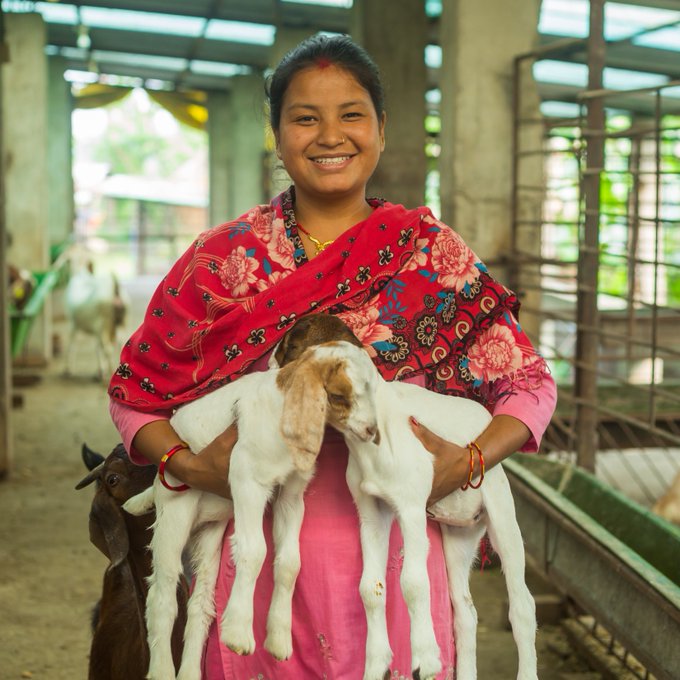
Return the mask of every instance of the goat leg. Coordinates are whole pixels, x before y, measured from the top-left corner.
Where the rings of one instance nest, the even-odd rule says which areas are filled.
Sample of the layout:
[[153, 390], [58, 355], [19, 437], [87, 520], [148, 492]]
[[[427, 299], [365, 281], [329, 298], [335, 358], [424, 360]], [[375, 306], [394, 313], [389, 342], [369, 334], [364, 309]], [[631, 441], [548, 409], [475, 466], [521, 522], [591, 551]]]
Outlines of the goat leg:
[[479, 543], [485, 532], [486, 526], [481, 522], [476, 526], [456, 527], [440, 524], [446, 564], [450, 596], [454, 613], [454, 629], [456, 652], [456, 676], [468, 680], [476, 680], [477, 676], [476, 651], [477, 613], [470, 591], [469, 582], [470, 570], [477, 555]]
[[519, 526], [516, 517], [514, 502], [507, 477], [501, 468], [496, 468], [491, 480], [487, 479], [483, 491], [484, 503], [488, 517], [488, 533], [492, 546], [500, 558], [508, 592], [509, 616], [513, 634], [518, 650], [518, 680], [537, 680], [537, 660], [535, 644], [536, 626], [535, 602], [526, 584], [525, 577], [525, 557], [524, 546]]
[[201, 663], [204, 645], [208, 635], [209, 628], [215, 616], [214, 594], [219, 570], [221, 547], [227, 522], [225, 520], [206, 523], [192, 540], [191, 559], [195, 577], [193, 590], [189, 601], [184, 639], [184, 649], [180, 668], [176, 680], [201, 680]]
[[299, 536], [304, 514], [304, 504], [303, 495], [311, 477], [310, 473], [306, 475], [292, 474], [280, 490], [273, 508], [273, 534], [276, 558], [274, 564], [274, 586], [266, 626], [267, 633], [264, 646], [277, 660], [285, 660], [293, 654], [292, 640], [292, 597], [301, 562], [299, 544]]
[[429, 550], [429, 541], [427, 536], [426, 515], [422, 509], [425, 505], [424, 500], [420, 507], [414, 505], [412, 510], [404, 513], [403, 508], [398, 510], [397, 518], [400, 526], [404, 543], [404, 557], [400, 582], [403, 595], [410, 615], [411, 631], [412, 670], [421, 680], [433, 680], [441, 670], [441, 664], [438, 645], [435, 637], [431, 613], [430, 591], [427, 564], [427, 558]]

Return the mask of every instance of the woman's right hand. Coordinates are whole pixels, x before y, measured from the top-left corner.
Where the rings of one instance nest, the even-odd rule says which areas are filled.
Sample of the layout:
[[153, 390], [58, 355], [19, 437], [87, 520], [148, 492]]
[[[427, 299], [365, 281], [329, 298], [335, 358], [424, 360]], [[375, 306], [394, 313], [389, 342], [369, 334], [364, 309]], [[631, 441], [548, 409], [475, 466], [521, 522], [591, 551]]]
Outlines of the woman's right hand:
[[180, 461], [185, 467], [184, 477], [178, 469], [179, 478], [191, 487], [216, 494], [225, 498], [231, 499], [228, 481], [229, 466], [231, 454], [238, 437], [237, 424], [233, 424], [215, 439], [199, 453], [195, 455], [187, 451]]
[[[173, 477], [193, 488], [231, 499], [228, 483], [229, 464], [232, 451], [238, 437], [237, 425], [233, 424], [196, 455], [187, 449], [178, 450], [167, 462], [166, 470]], [[145, 425], [137, 432], [132, 442], [133, 447], [150, 462], [159, 465], [162, 456], [180, 441], [180, 437], [171, 426], [168, 420], [156, 420]]]

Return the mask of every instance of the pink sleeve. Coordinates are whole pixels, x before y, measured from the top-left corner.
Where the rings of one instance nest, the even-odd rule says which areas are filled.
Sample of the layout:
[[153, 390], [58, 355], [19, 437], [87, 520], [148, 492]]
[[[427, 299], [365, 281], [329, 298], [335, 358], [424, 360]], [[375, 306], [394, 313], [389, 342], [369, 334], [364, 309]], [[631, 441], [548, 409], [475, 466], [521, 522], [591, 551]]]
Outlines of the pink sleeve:
[[146, 424], [159, 420], [168, 420], [170, 415], [164, 414], [149, 414], [140, 412], [113, 399], [110, 399], [109, 406], [110, 414], [114, 424], [121, 436], [123, 444], [132, 462], [138, 465], [146, 465], [150, 464], [148, 460], [132, 447], [132, 441], [137, 432]]
[[[541, 360], [525, 370], [524, 378], [521, 382], [512, 384], [509, 378], [497, 380], [493, 386], [497, 398], [492, 411], [493, 415], [510, 415], [521, 421], [529, 428], [532, 436], [520, 450], [524, 452], [535, 452], [539, 449], [543, 435], [548, 427], [555, 408], [557, 397], [556, 385], [552, 377], [546, 369], [545, 365]], [[525, 385], [532, 385], [528, 389]]]

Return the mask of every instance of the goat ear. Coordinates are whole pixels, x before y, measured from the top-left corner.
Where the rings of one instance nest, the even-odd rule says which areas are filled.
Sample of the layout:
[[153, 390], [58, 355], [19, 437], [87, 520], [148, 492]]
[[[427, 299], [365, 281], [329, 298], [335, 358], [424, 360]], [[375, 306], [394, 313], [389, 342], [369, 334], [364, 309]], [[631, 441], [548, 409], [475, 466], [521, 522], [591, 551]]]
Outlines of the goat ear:
[[94, 497], [90, 512], [89, 530], [91, 542], [106, 556], [110, 559], [112, 567], [118, 566], [127, 556], [129, 551], [129, 539], [122, 509], [106, 492], [97, 492]]
[[293, 462], [299, 471], [309, 471], [314, 465], [322, 443], [325, 429], [327, 402], [326, 394], [319, 366], [316, 362], [296, 360], [285, 367], [279, 372], [279, 388], [283, 390], [284, 398], [283, 419], [281, 425], [281, 433], [292, 454]]
[[93, 470], [99, 465], [104, 462], [105, 458], [100, 454], [89, 448], [86, 443], [83, 443], [81, 447], [81, 456], [84, 463], [88, 470]]

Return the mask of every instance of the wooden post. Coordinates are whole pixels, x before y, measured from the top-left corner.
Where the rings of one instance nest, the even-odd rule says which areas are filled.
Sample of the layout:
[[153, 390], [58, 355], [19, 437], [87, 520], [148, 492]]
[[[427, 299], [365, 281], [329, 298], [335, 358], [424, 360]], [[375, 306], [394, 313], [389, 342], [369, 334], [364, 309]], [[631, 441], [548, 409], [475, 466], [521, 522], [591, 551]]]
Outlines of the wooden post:
[[[583, 181], [585, 205], [585, 215], [579, 250], [577, 308], [577, 330], [575, 386], [576, 410], [577, 461], [580, 466], [594, 472], [597, 446], [597, 375], [599, 347], [599, 318], [597, 305], [598, 289], [600, 203], [600, 181], [604, 166], [605, 123], [604, 102], [602, 97], [593, 96], [587, 98], [587, 117], [585, 135], [587, 158]], [[588, 41], [588, 91], [601, 90], [606, 48], [604, 37], [604, 0], [590, 0], [590, 31]]]
[[12, 396], [11, 391], [10, 323], [8, 303], [8, 282], [6, 257], [7, 249], [7, 240], [4, 179], [5, 160], [3, 142], [3, 78], [4, 64], [9, 61], [9, 55], [8, 46], [5, 40], [4, 21], [3, 12], [0, 6], [0, 480], [9, 474], [12, 457], [12, 442], [10, 417]]

